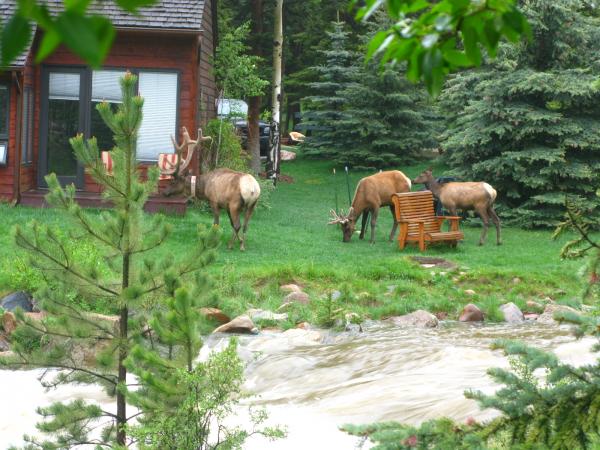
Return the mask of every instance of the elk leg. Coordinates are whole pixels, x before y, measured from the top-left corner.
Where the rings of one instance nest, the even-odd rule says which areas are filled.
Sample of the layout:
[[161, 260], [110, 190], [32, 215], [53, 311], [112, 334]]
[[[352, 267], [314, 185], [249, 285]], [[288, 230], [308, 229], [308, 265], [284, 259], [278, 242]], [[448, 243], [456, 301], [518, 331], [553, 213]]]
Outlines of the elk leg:
[[359, 237], [360, 240], [364, 239], [364, 236], [366, 232], [367, 226], [367, 222], [369, 215], [369, 211], [367, 210], [365, 210], [362, 215], [362, 220], [361, 231]]
[[241, 226], [239, 214], [239, 209], [230, 207], [228, 210], [228, 213], [233, 230], [232, 237], [228, 245], [229, 250], [230, 248], [231, 250], [236, 239], [240, 241], [239, 233]]
[[213, 212], [214, 219], [213, 222], [213, 226], [219, 226], [220, 218], [220, 209], [218, 204], [216, 203], [211, 203], [210, 206]]
[[396, 220], [395, 213], [395, 209], [393, 205], [390, 205], [390, 212], [391, 210], [393, 220], [393, 224], [389, 239], [390, 242], [392, 242], [394, 238], [398, 226], [398, 222]]
[[379, 211], [379, 209], [378, 208], [374, 208], [371, 213], [371, 244], [375, 244], [375, 238], [376, 224]]
[[502, 244], [501, 237], [501, 229], [500, 220], [498, 216], [495, 212], [492, 205], [488, 209], [488, 213], [490, 216], [496, 228], [497, 234], [497, 245], [501, 245]]
[[481, 246], [484, 244], [486, 237], [489, 225], [489, 217], [487, 211], [488, 210], [479, 210], [477, 211], [483, 223], [483, 229], [480, 238], [479, 245]]
[[243, 229], [242, 230], [242, 234], [240, 250], [245, 252], [245, 237], [248, 226], [249, 221], [253, 213], [256, 203], [255, 204], [248, 206], [245, 213]]

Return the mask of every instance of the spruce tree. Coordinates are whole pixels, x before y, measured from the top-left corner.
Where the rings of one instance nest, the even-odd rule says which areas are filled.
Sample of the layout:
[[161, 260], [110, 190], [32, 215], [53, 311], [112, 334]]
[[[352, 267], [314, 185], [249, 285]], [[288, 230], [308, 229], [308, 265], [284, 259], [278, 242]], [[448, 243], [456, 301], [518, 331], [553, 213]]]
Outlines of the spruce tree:
[[[353, 62], [352, 81], [341, 93], [345, 110], [340, 122], [339, 149], [334, 156], [334, 160], [342, 165], [347, 165], [362, 169], [379, 169], [402, 166], [417, 161], [424, 148], [436, 146], [433, 119], [435, 115], [431, 101], [422, 86], [413, 84], [406, 79], [405, 67], [389, 64], [381, 65], [380, 57], [375, 57], [365, 63], [362, 57], [357, 57]], [[372, 31], [363, 37], [365, 47], [378, 29], [387, 25], [387, 18], [382, 14], [378, 14], [371, 25]]]
[[[113, 208], [98, 215], [83, 210], [74, 200], [74, 185], [63, 188], [53, 173], [46, 178], [49, 187], [48, 202], [61, 210], [68, 226], [57, 229], [34, 222], [27, 228], [16, 227], [15, 243], [30, 254], [29, 263], [43, 273], [48, 283], [36, 295], [46, 316], [40, 321], [18, 314], [20, 325], [15, 332], [13, 348], [17, 356], [0, 362], [7, 367], [36, 367], [60, 369], [45, 385], [51, 387], [68, 383], [102, 385], [108, 394], [116, 397], [117, 412], [104, 411], [98, 406], [79, 400], [64, 404], [56, 403], [39, 411], [45, 420], [37, 427], [49, 435], [47, 440], [25, 437], [30, 444], [25, 448], [63, 449], [87, 443], [124, 449], [129, 443], [126, 425], [133, 415], [127, 412], [127, 361], [133, 344], [138, 343], [148, 333], [146, 308], [164, 296], [170, 297], [192, 273], [196, 273], [213, 260], [218, 240], [217, 231], [201, 232], [198, 243], [190, 244], [184, 256], [158, 256], [156, 251], [170, 235], [171, 228], [160, 214], [148, 219], [142, 210], [150, 193], [157, 190], [158, 168], [149, 169], [146, 182], [140, 178], [135, 151], [138, 131], [142, 118], [143, 99], [135, 94], [137, 79], [128, 73], [121, 81], [123, 101], [114, 113], [108, 103], [98, 104], [98, 111], [114, 135], [115, 146], [112, 151], [114, 166], [112, 174], [107, 173], [101, 160], [95, 137], [86, 141], [81, 134], [70, 141], [79, 161], [85, 165], [90, 175], [104, 187], [103, 195]], [[91, 304], [106, 304], [119, 315], [116, 324], [95, 315], [84, 312], [73, 299], [84, 299]], [[105, 259], [88, 263], [80, 262], [74, 255], [78, 242], [92, 242]], [[101, 435], [93, 438], [89, 433], [100, 425]], [[199, 345], [196, 337], [193, 343], [194, 350]]]
[[341, 93], [352, 82], [352, 68], [357, 55], [350, 49], [349, 40], [349, 33], [344, 28], [344, 24], [338, 21], [333, 23], [333, 30], [327, 33], [327, 48], [321, 51], [326, 63], [311, 68], [317, 75], [318, 81], [309, 84], [314, 94], [304, 99], [303, 123], [309, 131], [308, 136], [303, 146], [309, 155], [329, 157], [339, 154], [343, 149], [340, 143], [343, 138], [340, 124], [343, 119], [346, 100]]
[[467, 71], [456, 76], [449, 82], [442, 98], [447, 113], [451, 118], [444, 143], [450, 165], [464, 180], [484, 180], [493, 185], [499, 192], [500, 214], [511, 222], [525, 227], [554, 226], [560, 221], [565, 194], [589, 215], [597, 215], [600, 203], [593, 193], [600, 183], [600, 69], [597, 55], [600, 48], [600, 23], [591, 4], [582, 0], [523, 0], [520, 7], [530, 22], [534, 38], [517, 46], [501, 45], [497, 59], [478, 70]]

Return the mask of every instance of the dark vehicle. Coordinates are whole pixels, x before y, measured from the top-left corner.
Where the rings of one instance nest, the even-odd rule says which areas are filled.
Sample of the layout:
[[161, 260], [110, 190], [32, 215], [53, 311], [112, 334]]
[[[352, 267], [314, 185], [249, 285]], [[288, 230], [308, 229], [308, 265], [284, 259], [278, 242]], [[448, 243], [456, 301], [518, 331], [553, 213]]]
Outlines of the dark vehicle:
[[[447, 212], [443, 208], [443, 206], [439, 200], [434, 196], [434, 208], [437, 216], [447, 215]], [[460, 181], [457, 178], [445, 176], [446, 177], [440, 177], [436, 179], [437, 182], [443, 184], [450, 182]], [[462, 216], [464, 219], [467, 215], [463, 212]], [[425, 186], [422, 190], [428, 190]]]
[[[263, 121], [259, 121], [260, 139], [260, 153], [261, 157], [267, 157], [269, 153], [270, 143], [270, 124]], [[236, 130], [241, 137], [243, 149], [247, 149], [248, 129], [248, 124], [246, 120], [237, 120], [233, 122]]]

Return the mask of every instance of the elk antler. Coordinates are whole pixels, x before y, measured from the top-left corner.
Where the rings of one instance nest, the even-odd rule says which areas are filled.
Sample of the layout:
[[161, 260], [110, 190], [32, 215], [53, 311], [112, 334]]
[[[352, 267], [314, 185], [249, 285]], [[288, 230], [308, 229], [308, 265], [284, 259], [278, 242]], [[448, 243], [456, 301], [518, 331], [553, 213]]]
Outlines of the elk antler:
[[331, 219], [328, 223], [329, 224], [343, 224], [348, 222], [349, 220], [349, 212], [348, 214], [344, 214], [343, 210], [340, 210], [340, 214], [336, 213], [336, 211], [332, 209], [331, 211], [330, 209]]
[[[190, 163], [198, 141], [191, 139], [187, 130], [186, 127], [182, 127], [183, 144], [178, 145], [176, 139], [171, 134], [171, 140], [173, 144], [175, 152], [177, 155], [177, 161], [175, 165], [167, 161], [165, 162], [171, 167], [168, 169], [164, 169], [163, 174], [167, 175], [182, 176]], [[187, 153], [184, 161], [183, 157], [185, 147], [187, 149]]]

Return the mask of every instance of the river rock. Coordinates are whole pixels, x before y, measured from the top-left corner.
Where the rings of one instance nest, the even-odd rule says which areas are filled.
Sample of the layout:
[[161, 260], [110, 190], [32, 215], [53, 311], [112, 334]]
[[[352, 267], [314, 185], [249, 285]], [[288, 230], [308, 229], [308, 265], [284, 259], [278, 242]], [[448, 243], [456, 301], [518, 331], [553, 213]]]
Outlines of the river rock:
[[322, 344], [324, 337], [319, 331], [313, 330], [308, 330], [297, 328], [287, 330], [280, 335], [284, 337], [288, 340], [288, 346], [296, 346], [313, 345]]
[[260, 320], [279, 321], [284, 321], [288, 319], [288, 313], [275, 313], [271, 311], [259, 309], [249, 309], [246, 314], [254, 321]]
[[0, 336], [0, 353], [9, 351], [10, 350], [10, 346], [7, 340], [1, 335]]
[[17, 323], [15, 315], [11, 312], [8, 311], [3, 314], [2, 319], [2, 324], [4, 332], [7, 336], [9, 336], [13, 333], [17, 326]]
[[540, 323], [549, 324], [554, 324], [558, 323], [554, 320], [554, 314], [558, 312], [567, 312], [578, 313], [577, 310], [568, 306], [551, 303], [546, 306], [542, 314], [538, 317], [537, 321]]
[[211, 320], [215, 320], [221, 324], [225, 324], [231, 321], [231, 318], [225, 314], [219, 309], [210, 307], [200, 308], [200, 314], [207, 318]]
[[510, 302], [502, 305], [499, 308], [503, 315], [505, 322], [510, 323], [519, 323], [524, 321], [524, 317], [522, 312], [514, 303]]
[[524, 319], [527, 321], [533, 321], [538, 319], [539, 318], [539, 314], [533, 313], [527, 313], [525, 314], [524, 315]]
[[431, 328], [437, 327], [439, 323], [438, 319], [432, 314], [426, 311], [422, 310], [418, 310], [408, 314], [402, 316], [392, 317], [385, 320], [397, 326], [402, 327], [408, 327]]
[[280, 286], [280, 289], [285, 292], [302, 292], [302, 290], [298, 285], [294, 284], [288, 284]]
[[484, 316], [482, 312], [476, 305], [472, 304], [467, 304], [463, 309], [460, 315], [459, 320], [461, 322], [480, 322], [484, 320]]
[[0, 302], [0, 306], [6, 311], [13, 311], [17, 308], [21, 308], [25, 312], [32, 312], [34, 305], [31, 297], [28, 293], [21, 291], [9, 295], [4, 298]]
[[310, 299], [309, 295], [303, 292], [290, 292], [284, 299], [284, 303], [290, 303], [295, 302], [307, 305], [310, 301]]
[[231, 321], [225, 324], [220, 326], [213, 331], [213, 333], [236, 333], [253, 334], [257, 334], [258, 330], [253, 322], [250, 317], [246, 315], [242, 315], [235, 318]]
[[469, 296], [473, 296], [477, 294], [476, 293], [475, 291], [471, 289], [468, 289], [464, 291], [465, 294]]

